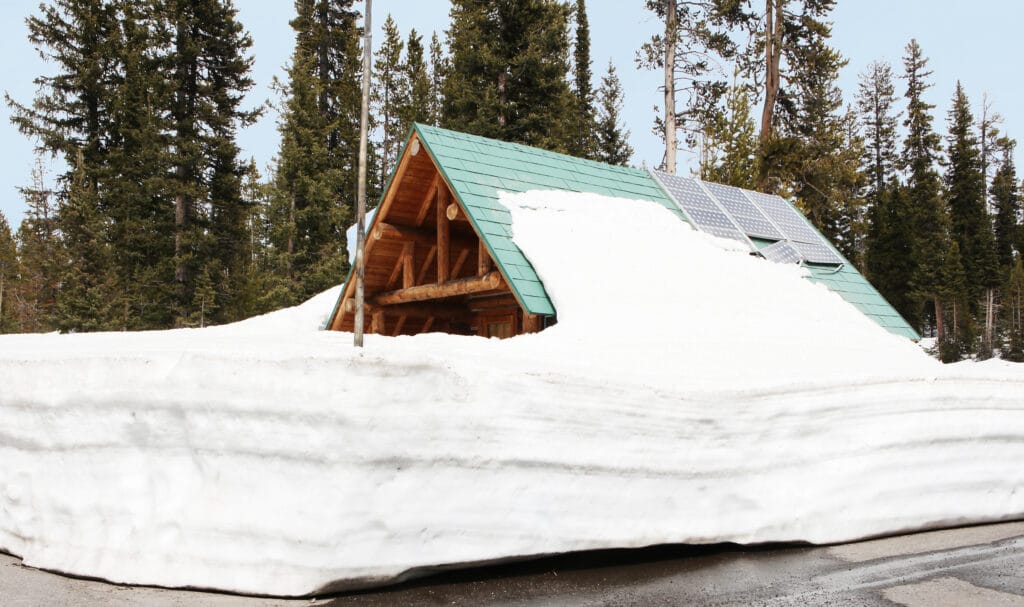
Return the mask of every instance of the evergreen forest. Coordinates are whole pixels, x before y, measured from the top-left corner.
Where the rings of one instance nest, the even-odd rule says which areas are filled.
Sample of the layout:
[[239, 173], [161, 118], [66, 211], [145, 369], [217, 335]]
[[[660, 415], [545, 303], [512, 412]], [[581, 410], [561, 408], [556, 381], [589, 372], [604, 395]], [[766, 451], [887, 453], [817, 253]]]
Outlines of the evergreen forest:
[[[972, 98], [958, 83], [946, 117], [924, 100], [933, 82], [926, 49], [908, 39], [900, 66], [875, 61], [861, 74], [853, 105], [845, 105], [837, 79], [847, 60], [831, 43], [834, 0], [635, 0], [659, 25], [659, 34], [637, 42], [631, 65], [593, 65], [586, 0], [452, 0], [445, 31], [400, 33], [400, 15], [375, 15], [367, 195], [371, 205], [380, 197], [414, 121], [510, 141], [612, 164], [631, 165], [633, 152], [622, 116], [626, 95], [663, 100], [652, 127], [666, 143], [660, 169], [677, 172], [677, 150], [692, 151], [700, 178], [790, 198], [923, 336], [935, 338], [935, 354], [946, 362], [994, 356], [1024, 363], [1024, 232], [1014, 138], [1001, 130], [1001, 117], [985, 96]], [[36, 144], [40, 160], [20, 191], [26, 214], [17, 227], [0, 214], [0, 333], [147, 330], [222, 324], [298, 303], [344, 280], [349, 270], [345, 231], [354, 222], [359, 142], [363, 31], [362, 2], [351, 0], [294, 0], [292, 54], [273, 87], [279, 137], [276, 157], [266, 168], [242, 156], [237, 135], [270, 108], [245, 106], [245, 95], [254, 87], [252, 41], [231, 0], [44, 0], [26, 22], [26, 37], [52, 69], [37, 76], [33, 98], [5, 97], [17, 129]], [[654, 70], [665, 77], [659, 91], [625, 91], [617, 74], [632, 69]], [[47, 175], [47, 158], [59, 159], [60, 174]]]

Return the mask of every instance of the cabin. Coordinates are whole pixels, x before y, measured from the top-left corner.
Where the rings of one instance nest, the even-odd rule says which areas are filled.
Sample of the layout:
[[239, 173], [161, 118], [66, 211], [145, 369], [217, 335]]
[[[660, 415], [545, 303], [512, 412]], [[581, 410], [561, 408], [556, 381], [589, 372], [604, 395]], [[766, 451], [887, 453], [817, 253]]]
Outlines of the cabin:
[[[645, 170], [610, 165], [507, 142], [416, 124], [412, 129], [366, 234], [365, 311], [366, 332], [394, 336], [434, 332], [504, 338], [543, 330], [557, 321], [556, 311], [539, 277], [512, 239], [511, 213], [499, 203], [499, 192], [550, 190], [598, 193], [606, 196], [654, 201], [699, 230], [744, 242], [753, 254], [778, 263], [799, 263], [808, 269], [807, 278], [834, 291], [886, 329], [915, 340], [920, 337], [851, 264], [789, 203], [778, 197]], [[354, 331], [354, 281], [348, 279], [325, 327], [331, 330]]]

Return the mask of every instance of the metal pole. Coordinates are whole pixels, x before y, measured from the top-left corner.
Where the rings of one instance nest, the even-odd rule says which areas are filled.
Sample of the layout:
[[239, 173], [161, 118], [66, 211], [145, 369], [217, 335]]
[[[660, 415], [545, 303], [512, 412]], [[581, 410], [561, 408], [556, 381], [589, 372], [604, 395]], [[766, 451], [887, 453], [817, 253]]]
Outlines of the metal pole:
[[356, 283], [355, 294], [354, 347], [363, 347], [364, 314], [365, 243], [366, 185], [367, 163], [368, 113], [372, 46], [371, 42], [372, 38], [371, 19], [372, 15], [371, 0], [365, 0], [363, 73], [362, 88], [358, 180], [357, 199], [357, 245], [355, 279]]

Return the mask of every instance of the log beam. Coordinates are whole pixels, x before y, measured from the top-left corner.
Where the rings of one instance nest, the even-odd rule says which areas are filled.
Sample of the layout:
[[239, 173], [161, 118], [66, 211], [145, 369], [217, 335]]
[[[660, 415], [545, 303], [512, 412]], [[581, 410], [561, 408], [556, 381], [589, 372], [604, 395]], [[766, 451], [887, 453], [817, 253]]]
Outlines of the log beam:
[[456, 202], [453, 202], [446, 207], [446, 215], [449, 221], [468, 221], [468, 218]]
[[371, 316], [371, 325], [370, 332], [374, 334], [385, 334], [385, 319], [383, 311], [375, 309]]
[[[386, 316], [393, 316], [401, 319], [406, 317], [421, 318], [435, 317], [464, 319], [469, 317], [472, 311], [464, 305], [458, 304], [435, 303], [428, 301], [383, 305], [373, 304], [367, 301], [366, 308], [368, 315], [380, 313]], [[354, 309], [354, 300], [346, 300], [345, 311], [351, 313]]]
[[404, 246], [401, 260], [403, 283], [402, 288], [406, 289], [415, 285], [415, 273], [414, 262], [415, 242], [407, 242]]
[[536, 333], [542, 330], [542, 317], [539, 315], [530, 314], [525, 312], [523, 314], [523, 333]]
[[436, 198], [438, 188], [441, 187], [440, 174], [435, 172], [434, 177], [421, 204], [417, 215], [416, 226], [422, 226], [431, 208], [433, 202]]
[[437, 223], [436, 227], [437, 247], [437, 281], [438, 285], [448, 282], [450, 269], [450, 225], [446, 214], [447, 202], [447, 197], [442, 194], [447, 192], [439, 189], [437, 203]]
[[400, 335], [406, 321], [407, 316], [403, 314], [398, 317], [391, 335], [396, 336]]
[[475, 312], [484, 311], [505, 310], [518, 308], [519, 304], [515, 298], [511, 293], [497, 295], [471, 299], [468, 304], [470, 310]]
[[418, 273], [417, 272], [416, 284], [423, 284], [427, 272], [430, 268], [436, 254], [436, 245], [431, 245]]
[[410, 288], [387, 292], [379, 294], [371, 299], [371, 304], [375, 306], [383, 306], [395, 304], [417, 302], [496, 290], [502, 286], [502, 278], [499, 272], [491, 272], [484, 276], [478, 276], [448, 281], [438, 284], [431, 284], [415, 286]]
[[[376, 241], [407, 242], [414, 242], [422, 246], [428, 247], [436, 245], [434, 233], [430, 230], [392, 224], [378, 221], [369, 237]], [[476, 247], [476, 239], [457, 236], [449, 239], [453, 249], [472, 248]]]
[[400, 256], [393, 267], [385, 286], [386, 291], [394, 288], [401, 273], [403, 268], [403, 260]]
[[477, 255], [478, 259], [478, 269], [477, 274], [482, 276], [490, 272], [492, 268], [492, 260], [483, 239], [482, 238], [478, 240], [478, 251]]
[[459, 276], [460, 272], [468, 259], [471, 249], [463, 248], [458, 250], [456, 260], [452, 268], [451, 275], [455, 277]]

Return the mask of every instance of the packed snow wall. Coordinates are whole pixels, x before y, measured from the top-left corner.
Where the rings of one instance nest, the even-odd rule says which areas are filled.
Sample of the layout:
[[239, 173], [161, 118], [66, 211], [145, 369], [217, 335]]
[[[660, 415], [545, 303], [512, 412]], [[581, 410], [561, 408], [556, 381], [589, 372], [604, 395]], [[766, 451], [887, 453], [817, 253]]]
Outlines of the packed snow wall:
[[1019, 518], [1024, 511], [1024, 372], [1004, 362], [939, 366], [909, 341], [889, 334], [830, 292], [801, 278], [800, 269], [761, 262], [688, 228], [655, 204], [536, 191], [504, 199], [513, 214], [516, 241], [535, 265], [559, 311], [559, 324], [541, 333], [501, 341], [442, 335], [391, 338], [369, 335], [365, 350], [354, 350], [348, 334], [317, 331], [337, 295], [336, 289], [295, 308], [225, 327], [132, 334], [3, 336], [0, 342], [0, 546], [34, 566], [128, 583], [214, 588], [257, 594], [298, 595], [384, 583], [428, 567], [591, 549], [682, 543], [797, 541], [836, 542], [927, 527]]

